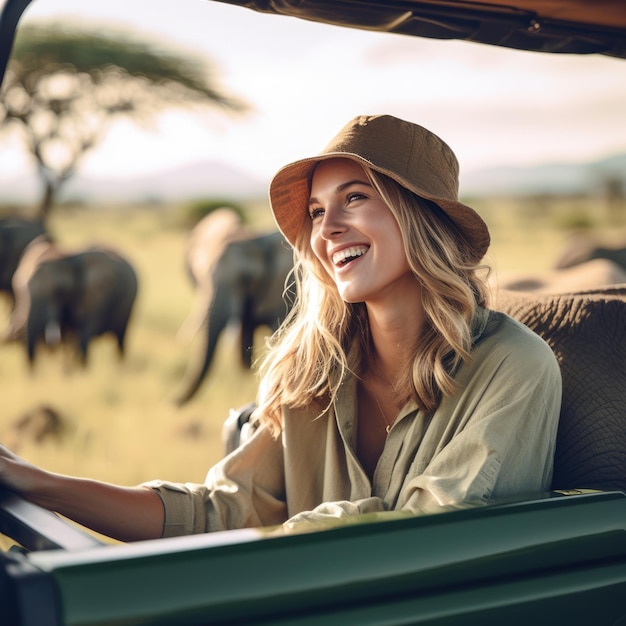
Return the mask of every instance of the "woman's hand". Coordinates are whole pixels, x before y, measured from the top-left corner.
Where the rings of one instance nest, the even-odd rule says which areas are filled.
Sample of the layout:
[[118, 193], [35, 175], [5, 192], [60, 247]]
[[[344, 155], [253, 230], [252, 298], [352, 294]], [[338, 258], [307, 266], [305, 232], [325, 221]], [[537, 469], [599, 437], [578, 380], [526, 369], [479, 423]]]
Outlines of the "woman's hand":
[[8, 488], [23, 495], [27, 498], [43, 488], [48, 474], [39, 468], [25, 461], [0, 443], [0, 486]]
[[0, 443], [0, 487], [6, 487], [18, 493], [27, 499], [47, 509], [54, 511], [102, 534], [124, 541], [159, 538], [162, 534], [164, 519], [164, 509], [160, 498], [154, 490], [143, 487], [124, 487], [98, 481], [52, 473], [26, 462]]

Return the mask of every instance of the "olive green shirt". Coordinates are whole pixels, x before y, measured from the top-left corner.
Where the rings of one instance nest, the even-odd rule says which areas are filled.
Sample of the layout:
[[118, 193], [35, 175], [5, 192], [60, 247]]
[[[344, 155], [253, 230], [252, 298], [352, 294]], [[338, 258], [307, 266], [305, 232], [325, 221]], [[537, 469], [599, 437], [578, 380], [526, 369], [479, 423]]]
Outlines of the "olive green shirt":
[[164, 537], [238, 528], [281, 525], [288, 530], [303, 524], [331, 525], [346, 516], [387, 511], [404, 511], [417, 514], [438, 513], [452, 507], [485, 504], [502, 497], [537, 494], [550, 488], [561, 395], [560, 368], [549, 346], [531, 330], [502, 313], [482, 310], [476, 320], [472, 360], [460, 366], [454, 377], [459, 391], [443, 400], [434, 412], [426, 413], [409, 404], [399, 414], [386, 440], [371, 483], [356, 455], [356, 380], [351, 376], [345, 379], [331, 407], [320, 416], [323, 407], [312, 406], [305, 410], [283, 409], [283, 434], [275, 440], [262, 425], [248, 441], [209, 470], [204, 484], [184, 484], [156, 481], [144, 484], [157, 490], [165, 506]]

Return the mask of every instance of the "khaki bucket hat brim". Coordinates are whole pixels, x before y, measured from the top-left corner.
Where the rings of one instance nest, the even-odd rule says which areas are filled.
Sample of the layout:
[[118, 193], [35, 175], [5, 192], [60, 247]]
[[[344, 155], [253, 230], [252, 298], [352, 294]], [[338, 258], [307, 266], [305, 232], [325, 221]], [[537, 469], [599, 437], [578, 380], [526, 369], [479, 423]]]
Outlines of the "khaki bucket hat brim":
[[482, 259], [490, 244], [489, 230], [482, 218], [470, 207], [458, 201], [458, 162], [451, 148], [436, 135], [421, 126], [388, 115], [356, 117], [344, 127], [319, 155], [296, 161], [280, 169], [271, 181], [269, 191], [271, 206], [278, 228], [293, 246], [307, 219], [311, 177], [317, 162], [334, 158], [348, 158], [387, 176], [415, 194], [436, 204], [448, 215], [471, 248], [474, 262]]

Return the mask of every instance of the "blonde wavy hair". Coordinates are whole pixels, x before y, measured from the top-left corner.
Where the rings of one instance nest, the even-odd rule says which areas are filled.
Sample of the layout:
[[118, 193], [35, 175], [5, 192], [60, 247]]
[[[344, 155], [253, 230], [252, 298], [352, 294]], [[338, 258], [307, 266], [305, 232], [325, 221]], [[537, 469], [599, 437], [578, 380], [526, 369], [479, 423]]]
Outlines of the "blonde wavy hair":
[[[455, 387], [453, 376], [461, 362], [469, 360], [472, 341], [472, 324], [477, 308], [487, 305], [487, 291], [484, 273], [489, 268], [472, 261], [471, 249], [456, 226], [437, 205], [417, 196], [386, 176], [368, 168], [364, 168], [371, 183], [391, 211], [399, 224], [409, 265], [421, 287], [426, 323], [420, 335], [410, 339], [406, 347], [407, 368], [392, 384], [399, 405], [413, 399], [422, 410], [431, 411], [437, 408], [443, 396], [453, 393]], [[295, 286], [296, 298], [289, 316], [268, 342], [266, 355], [258, 369], [262, 376], [255, 417], [266, 423], [275, 437], [281, 432], [281, 407], [302, 408], [317, 402], [322, 414], [331, 403], [343, 378], [349, 372], [362, 377], [367, 371], [373, 354], [365, 303], [348, 303], [342, 300], [333, 281], [314, 254], [310, 245], [311, 225], [307, 221], [295, 244], [293, 279]]]

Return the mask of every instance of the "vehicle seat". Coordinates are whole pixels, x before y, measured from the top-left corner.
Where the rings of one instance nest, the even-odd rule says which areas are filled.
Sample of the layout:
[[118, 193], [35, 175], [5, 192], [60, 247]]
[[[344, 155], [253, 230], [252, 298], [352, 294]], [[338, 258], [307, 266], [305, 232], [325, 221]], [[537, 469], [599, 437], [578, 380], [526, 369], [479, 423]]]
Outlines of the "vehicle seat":
[[571, 294], [545, 295], [508, 292], [499, 293], [493, 308], [504, 311], [524, 323], [544, 338], [554, 351], [560, 364], [563, 381], [563, 399], [557, 441], [553, 482], [553, 489], [577, 489], [584, 488], [626, 491], [626, 284], [614, 287]]

